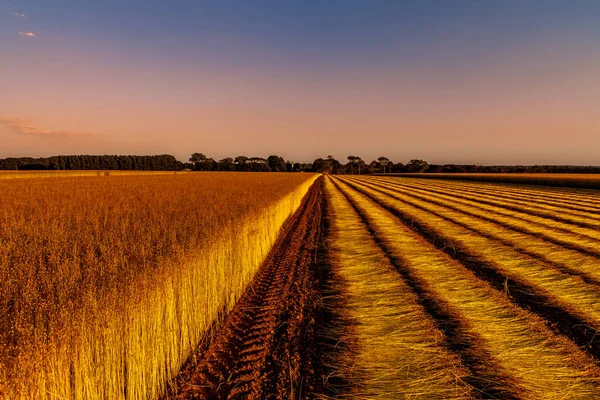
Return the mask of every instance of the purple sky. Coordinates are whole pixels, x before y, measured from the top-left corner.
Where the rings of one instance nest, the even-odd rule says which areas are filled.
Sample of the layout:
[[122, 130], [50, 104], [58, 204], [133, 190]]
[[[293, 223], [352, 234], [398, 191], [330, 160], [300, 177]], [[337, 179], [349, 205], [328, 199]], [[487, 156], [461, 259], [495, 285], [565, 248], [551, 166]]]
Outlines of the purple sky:
[[370, 160], [382, 155], [401, 162], [421, 157], [433, 163], [530, 164], [600, 164], [600, 1], [361, 1], [345, 0], [288, 2], [276, 1], [104, 1], [100, 2], [17, 0], [0, 3], [0, 157], [69, 154], [172, 154], [183, 160], [196, 151], [218, 159], [229, 155], [266, 156], [275, 153], [294, 161], [308, 161], [331, 154], [343, 160], [349, 153]]

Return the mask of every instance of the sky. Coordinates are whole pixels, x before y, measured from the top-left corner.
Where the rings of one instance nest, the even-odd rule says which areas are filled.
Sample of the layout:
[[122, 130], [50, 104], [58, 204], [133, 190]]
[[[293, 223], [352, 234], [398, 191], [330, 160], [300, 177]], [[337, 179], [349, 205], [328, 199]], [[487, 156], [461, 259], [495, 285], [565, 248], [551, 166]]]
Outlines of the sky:
[[330, 154], [343, 161], [350, 153], [369, 161], [383, 155], [398, 163], [419, 157], [433, 163], [505, 164], [573, 164], [600, 165], [600, 2], [595, 0], [509, 0], [487, 1], [405, 0], [203, 1], [105, 0], [101, 1], [59, 0], [0, 0], [0, 157], [70, 154], [172, 154], [183, 161], [196, 151], [216, 159], [241, 155], [266, 157], [274, 153], [296, 162], [308, 162]]

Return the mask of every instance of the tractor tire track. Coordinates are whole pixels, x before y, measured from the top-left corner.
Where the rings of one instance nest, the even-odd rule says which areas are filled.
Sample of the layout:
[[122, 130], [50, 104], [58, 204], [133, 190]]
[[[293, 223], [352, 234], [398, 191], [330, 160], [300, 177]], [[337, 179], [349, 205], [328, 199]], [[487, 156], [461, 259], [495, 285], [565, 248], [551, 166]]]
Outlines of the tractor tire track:
[[304, 398], [319, 390], [315, 371], [319, 369], [318, 355], [314, 354], [315, 331], [313, 326], [318, 310], [318, 285], [316, 271], [317, 248], [321, 239], [321, 228], [322, 177], [312, 187], [300, 207], [284, 226], [279, 238], [255, 277], [227, 318], [210, 346], [194, 356], [195, 362], [190, 361], [184, 367], [167, 395], [166, 399], [231, 399]]

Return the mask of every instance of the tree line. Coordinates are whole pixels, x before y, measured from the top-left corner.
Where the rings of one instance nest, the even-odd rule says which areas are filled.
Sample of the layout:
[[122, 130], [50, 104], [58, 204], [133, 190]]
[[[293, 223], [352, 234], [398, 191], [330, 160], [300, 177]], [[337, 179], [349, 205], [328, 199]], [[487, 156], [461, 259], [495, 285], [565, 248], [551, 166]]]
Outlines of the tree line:
[[183, 164], [173, 156], [165, 155], [138, 156], [134, 155], [79, 155], [57, 156], [45, 158], [32, 158], [28, 157], [0, 159], [0, 169], [5, 170], [139, 170], [174, 171], [182, 169]]
[[287, 160], [277, 155], [272, 155], [266, 158], [241, 156], [216, 160], [201, 153], [193, 153], [187, 162], [182, 162], [169, 154], [144, 156], [132, 155], [74, 155], [39, 158], [24, 157], [0, 159], [0, 170], [135, 170], [176, 171], [184, 170], [201, 171], [279, 172], [316, 172], [334, 174], [410, 173], [600, 173], [600, 167], [586, 166], [537, 165], [531, 166], [490, 166], [459, 164], [432, 164], [420, 159], [413, 159], [406, 163], [394, 162], [383, 156], [368, 163], [358, 156], [350, 155], [342, 162], [329, 155], [324, 158], [319, 158], [310, 163], [300, 163]]

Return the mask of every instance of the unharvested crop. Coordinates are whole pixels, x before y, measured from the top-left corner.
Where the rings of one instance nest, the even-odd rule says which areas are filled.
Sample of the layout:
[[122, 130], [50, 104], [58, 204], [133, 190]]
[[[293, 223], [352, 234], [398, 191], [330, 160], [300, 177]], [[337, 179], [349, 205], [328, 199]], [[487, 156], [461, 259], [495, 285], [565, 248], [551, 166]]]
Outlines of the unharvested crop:
[[232, 307], [275, 241], [279, 228], [299, 204], [315, 176], [302, 174], [221, 174], [215, 173], [160, 176], [123, 176], [0, 180], [0, 398], [132, 399], [151, 398], [159, 394], [190, 352], [202, 341], [221, 313]]

